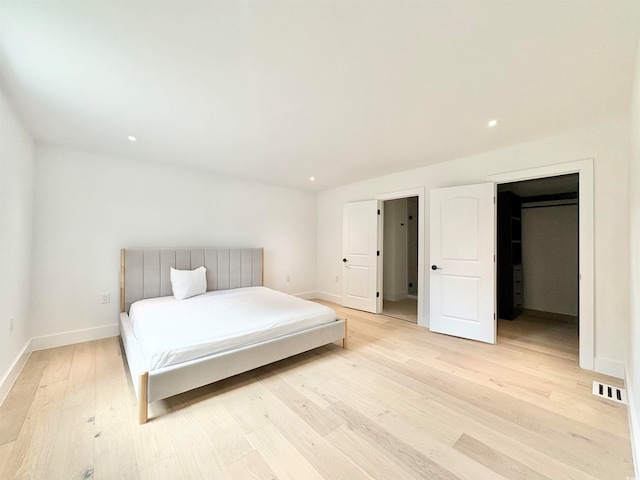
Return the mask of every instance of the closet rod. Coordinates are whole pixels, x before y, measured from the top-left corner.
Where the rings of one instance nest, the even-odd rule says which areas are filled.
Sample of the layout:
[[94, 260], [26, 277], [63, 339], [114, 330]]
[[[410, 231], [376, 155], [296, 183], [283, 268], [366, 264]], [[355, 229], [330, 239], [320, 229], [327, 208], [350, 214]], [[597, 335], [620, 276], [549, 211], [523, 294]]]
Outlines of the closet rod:
[[578, 205], [578, 200], [573, 200], [575, 201], [553, 202], [554, 203], [549, 202], [529, 203], [521, 205], [521, 209], [546, 208], [555, 207]]

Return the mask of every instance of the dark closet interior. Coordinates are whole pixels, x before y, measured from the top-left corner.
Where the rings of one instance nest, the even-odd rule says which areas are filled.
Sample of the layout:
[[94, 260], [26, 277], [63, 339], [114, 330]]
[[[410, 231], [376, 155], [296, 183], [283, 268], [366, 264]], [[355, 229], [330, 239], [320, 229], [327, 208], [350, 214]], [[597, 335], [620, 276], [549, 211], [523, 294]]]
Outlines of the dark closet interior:
[[497, 291], [498, 315], [499, 319], [514, 320], [524, 311], [578, 318], [578, 233], [578, 174], [559, 176], [498, 185], [497, 208]]
[[498, 314], [501, 319], [512, 320], [522, 313], [523, 305], [523, 282], [521, 197], [510, 191], [498, 192], [497, 217], [498, 233], [497, 242]]

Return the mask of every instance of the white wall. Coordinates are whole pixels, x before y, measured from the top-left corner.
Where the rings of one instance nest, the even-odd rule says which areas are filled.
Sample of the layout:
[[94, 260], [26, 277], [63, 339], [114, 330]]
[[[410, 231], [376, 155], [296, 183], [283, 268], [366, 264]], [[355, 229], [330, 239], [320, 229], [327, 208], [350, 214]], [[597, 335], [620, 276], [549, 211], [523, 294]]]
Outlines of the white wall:
[[[34, 147], [33, 141], [8, 103], [4, 93], [0, 89], [0, 402], [1, 402], [26, 358], [20, 355], [27, 345], [30, 337], [29, 325], [31, 281]], [[9, 326], [13, 318], [13, 332]]]
[[[594, 158], [595, 194], [595, 356], [604, 363], [614, 362], [622, 365], [626, 362], [629, 306], [629, 293], [627, 288], [629, 259], [628, 246], [627, 182], [628, 166], [628, 122], [624, 119], [568, 133], [414, 170], [377, 178], [320, 193], [318, 197], [318, 289], [323, 298], [340, 301], [340, 285], [333, 279], [341, 274], [342, 205], [346, 202], [370, 199], [379, 194], [424, 186], [428, 190], [435, 188], [484, 182], [489, 175], [588, 158]], [[422, 315], [428, 316], [429, 277], [428, 273], [422, 286], [426, 295]], [[428, 253], [428, 195], [425, 207], [426, 249]], [[427, 253], [424, 268], [428, 272], [429, 259]], [[488, 132], [499, 135], [499, 131]]]
[[[36, 153], [34, 246], [33, 335], [39, 337], [91, 329], [86, 335], [66, 336], [62, 339], [78, 340], [110, 334], [118, 317], [119, 250], [124, 247], [229, 246], [265, 247], [265, 285], [290, 293], [301, 293], [315, 291], [316, 215], [316, 195], [257, 183], [229, 179], [198, 171], [140, 163], [132, 160], [52, 147], [38, 147]], [[65, 343], [54, 337], [35, 346]], [[102, 293], [110, 293], [111, 303], [101, 304]]]
[[522, 209], [522, 240], [524, 307], [528, 309], [577, 316], [578, 308], [578, 205], [565, 205], [551, 207]]
[[630, 281], [630, 321], [629, 350], [627, 377], [627, 385], [630, 403], [629, 413], [632, 426], [632, 437], [636, 475], [640, 475], [640, 39], [639, 37], [636, 52], [636, 67], [631, 106], [630, 139], [629, 199], [629, 209]]

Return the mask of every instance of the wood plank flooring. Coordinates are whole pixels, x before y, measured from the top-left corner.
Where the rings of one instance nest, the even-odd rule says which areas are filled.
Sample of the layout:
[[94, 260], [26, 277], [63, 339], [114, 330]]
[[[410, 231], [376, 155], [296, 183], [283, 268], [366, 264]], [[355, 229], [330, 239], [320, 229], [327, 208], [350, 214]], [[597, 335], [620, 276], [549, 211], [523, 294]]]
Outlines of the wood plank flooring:
[[417, 313], [418, 307], [417, 302], [417, 298], [406, 298], [398, 301], [383, 300], [383, 307], [382, 314], [417, 324]]
[[591, 395], [591, 381], [596, 379], [621, 387], [621, 381], [577, 368], [577, 335], [568, 325], [548, 324], [529, 318], [499, 324], [499, 344], [492, 346], [436, 334], [404, 321], [331, 306], [350, 321], [350, 349], [331, 345], [151, 405], [151, 422], [139, 427], [136, 422], [136, 401], [117, 337], [33, 353], [0, 411], [0, 478], [5, 479], [320, 479], [437, 479], [498, 480], [502, 479], [623, 480], [633, 475], [626, 407]]

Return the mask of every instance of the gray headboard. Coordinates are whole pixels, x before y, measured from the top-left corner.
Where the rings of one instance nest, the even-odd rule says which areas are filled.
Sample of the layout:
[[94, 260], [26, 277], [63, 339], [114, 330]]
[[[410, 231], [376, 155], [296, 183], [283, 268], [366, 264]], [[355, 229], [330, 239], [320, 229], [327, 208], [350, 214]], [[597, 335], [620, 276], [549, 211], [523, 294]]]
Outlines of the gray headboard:
[[205, 265], [207, 271], [207, 291], [222, 290], [243, 287], [263, 285], [263, 248], [201, 248], [199, 249], [121, 249], [120, 310], [127, 313], [132, 303], [142, 299], [173, 295], [170, 280], [170, 267], [182, 270], [191, 270]]

